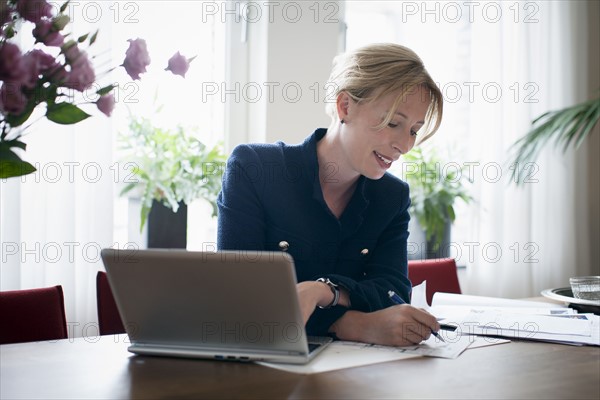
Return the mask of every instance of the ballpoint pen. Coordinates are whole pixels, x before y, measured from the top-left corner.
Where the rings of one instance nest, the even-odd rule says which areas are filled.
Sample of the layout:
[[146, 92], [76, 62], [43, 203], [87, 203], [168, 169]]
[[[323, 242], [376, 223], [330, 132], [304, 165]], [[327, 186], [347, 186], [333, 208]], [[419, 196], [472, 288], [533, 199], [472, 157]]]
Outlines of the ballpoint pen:
[[[389, 298], [396, 304], [403, 304], [404, 302], [394, 291], [390, 290], [391, 291], [388, 291]], [[445, 340], [436, 332], [432, 330], [431, 329], [431, 333], [437, 338], [441, 341], [445, 343]]]

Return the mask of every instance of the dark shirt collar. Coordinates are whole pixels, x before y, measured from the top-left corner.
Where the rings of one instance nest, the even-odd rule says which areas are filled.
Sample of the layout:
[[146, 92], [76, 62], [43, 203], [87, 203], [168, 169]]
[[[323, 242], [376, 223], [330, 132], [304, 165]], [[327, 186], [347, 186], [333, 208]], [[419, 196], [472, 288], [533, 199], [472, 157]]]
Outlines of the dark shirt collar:
[[[319, 202], [328, 209], [323, 196], [319, 178], [319, 167], [317, 153], [317, 143], [327, 134], [327, 129], [323, 128], [318, 128], [302, 143], [302, 148], [304, 167], [304, 171], [306, 171], [306, 176], [311, 182], [313, 190], [313, 199]], [[362, 215], [369, 203], [367, 194], [368, 184], [370, 180], [363, 176], [360, 176], [358, 183], [352, 198], [346, 208], [339, 221], [343, 226], [353, 232], [361, 224], [363, 219]]]

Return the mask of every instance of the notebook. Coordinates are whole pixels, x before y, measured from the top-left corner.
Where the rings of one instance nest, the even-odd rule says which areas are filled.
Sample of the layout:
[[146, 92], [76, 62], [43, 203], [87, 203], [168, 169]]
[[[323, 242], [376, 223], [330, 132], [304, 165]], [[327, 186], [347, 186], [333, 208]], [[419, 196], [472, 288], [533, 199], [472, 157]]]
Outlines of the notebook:
[[101, 255], [120, 314], [131, 343], [128, 350], [135, 354], [203, 358], [226, 360], [306, 363], [322, 350], [332, 339], [327, 337], [307, 337], [296, 292], [296, 278], [293, 260], [287, 253], [251, 251], [195, 252], [160, 249], [132, 250], [103, 249]]

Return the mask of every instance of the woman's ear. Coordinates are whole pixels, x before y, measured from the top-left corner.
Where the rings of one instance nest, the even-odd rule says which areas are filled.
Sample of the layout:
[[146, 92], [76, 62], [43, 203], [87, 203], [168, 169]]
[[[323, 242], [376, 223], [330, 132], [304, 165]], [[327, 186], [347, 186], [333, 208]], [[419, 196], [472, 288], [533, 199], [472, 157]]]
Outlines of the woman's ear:
[[347, 92], [343, 91], [338, 94], [336, 101], [336, 106], [338, 117], [340, 121], [347, 121], [349, 112], [349, 108], [351, 99]]

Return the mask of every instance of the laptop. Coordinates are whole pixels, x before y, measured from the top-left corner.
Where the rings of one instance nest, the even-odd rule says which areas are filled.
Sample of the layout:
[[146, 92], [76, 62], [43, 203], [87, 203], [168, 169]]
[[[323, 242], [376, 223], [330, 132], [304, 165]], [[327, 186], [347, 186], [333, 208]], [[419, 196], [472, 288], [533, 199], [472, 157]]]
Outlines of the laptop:
[[131, 343], [128, 351], [141, 355], [148, 355], [205, 358], [221, 360], [259, 361], [304, 364], [309, 361], [333, 340], [327, 337], [307, 337], [296, 291], [296, 278], [293, 260], [288, 253], [253, 251], [194, 252], [183, 250], [169, 250], [163, 249], [133, 250], [102, 249], [101, 255], [118, 309]]

